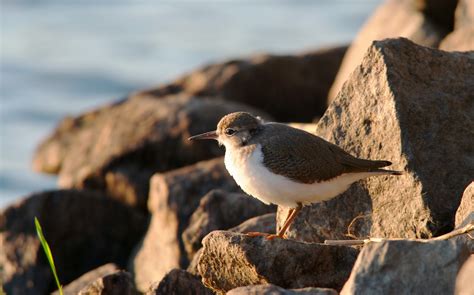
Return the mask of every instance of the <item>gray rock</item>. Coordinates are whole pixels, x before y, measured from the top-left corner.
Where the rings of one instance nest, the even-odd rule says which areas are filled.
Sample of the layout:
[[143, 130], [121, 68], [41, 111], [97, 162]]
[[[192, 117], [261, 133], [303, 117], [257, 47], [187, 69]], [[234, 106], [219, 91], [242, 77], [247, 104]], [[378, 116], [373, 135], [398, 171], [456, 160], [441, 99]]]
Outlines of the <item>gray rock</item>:
[[403, 240], [372, 243], [365, 246], [359, 255], [349, 279], [342, 289], [341, 294], [362, 294], [366, 295], [377, 294], [453, 294], [457, 273], [468, 256], [468, 252], [463, 243], [454, 239], [452, 240], [423, 242]]
[[471, 254], [469, 258], [465, 261], [460, 270], [458, 274], [456, 279], [455, 290], [454, 294], [459, 295], [465, 295], [474, 294], [474, 285], [472, 280], [474, 272], [474, 254]]
[[138, 294], [133, 285], [132, 277], [131, 277], [130, 273], [123, 271], [118, 271], [111, 274], [106, 275], [98, 279], [90, 284], [79, 291], [78, 295], [134, 295]]
[[237, 226], [229, 229], [229, 231], [240, 233], [257, 232], [268, 233], [272, 234], [276, 233], [276, 213], [269, 213], [264, 215], [263, 215], [252, 218], [249, 219]]
[[148, 295], [210, 295], [214, 294], [211, 290], [207, 288], [203, 285], [198, 277], [191, 274], [184, 270], [180, 269], [173, 269], [158, 283], [153, 284], [150, 288], [146, 293]]
[[259, 284], [277, 284], [284, 288], [325, 287], [329, 288], [340, 289], [348, 277], [358, 253], [356, 249], [350, 247], [336, 246], [330, 246], [322, 244], [310, 244], [289, 240], [277, 239], [269, 241], [262, 237], [253, 237], [226, 231], [213, 231], [203, 241], [203, 250], [198, 264], [198, 268], [204, 284], [217, 292], [225, 292], [238, 287]]
[[187, 140], [191, 135], [215, 129], [217, 123], [222, 116], [231, 112], [245, 110], [256, 113], [268, 118], [268, 116], [257, 110], [246, 105], [218, 100], [198, 99], [185, 95], [169, 96], [160, 98], [135, 95], [125, 100], [76, 117], [63, 120], [52, 134], [39, 145], [34, 158], [34, 168], [38, 171], [59, 174], [59, 186], [66, 188], [89, 188], [104, 191], [113, 197], [133, 206], [146, 209], [150, 178], [153, 174], [188, 165], [198, 161], [212, 158], [223, 154], [223, 150], [212, 141], [195, 143]]
[[67, 284], [87, 272], [106, 263], [113, 262], [120, 267], [124, 267], [132, 249], [145, 232], [147, 221], [145, 216], [135, 210], [99, 193], [88, 191], [60, 190], [34, 194], [19, 202], [5, 209], [0, 215], [0, 243], [2, 247], [0, 254], [0, 264], [3, 268], [0, 279], [7, 294], [45, 294], [54, 284], [50, 268], [35, 231], [34, 221], [35, 215], [40, 222], [45, 236], [51, 248], [59, 278], [62, 284]]
[[288, 122], [292, 121], [303, 122], [311, 122], [315, 116], [322, 116], [327, 106], [327, 93], [333, 82], [347, 46], [333, 48], [321, 49], [297, 55], [278, 56], [274, 55], [257, 55], [244, 59], [236, 59], [206, 66], [181, 77], [173, 83], [143, 92], [141, 94], [160, 96], [170, 93], [182, 92], [197, 96], [203, 96], [220, 97], [226, 100], [244, 103], [265, 110], [279, 121]]
[[[454, 226], [454, 217], [464, 189], [471, 181], [474, 174], [472, 137], [474, 139], [474, 56], [462, 53], [450, 53], [417, 45], [405, 38], [375, 41], [368, 51], [362, 63], [355, 71], [319, 122], [316, 133], [356, 156], [368, 159], [385, 159], [394, 163], [390, 169], [405, 171], [404, 175], [396, 177], [374, 177], [353, 185], [349, 191], [330, 201], [305, 207], [288, 231], [289, 237], [310, 241], [320, 241], [326, 239], [341, 239], [349, 231], [356, 236], [421, 238], [435, 236], [451, 231]], [[286, 210], [278, 210], [278, 222], [280, 226], [287, 214]], [[352, 221], [360, 216], [352, 225], [348, 228]]]
[[216, 230], [225, 230], [237, 225], [252, 217], [258, 216], [267, 213], [276, 211], [276, 206], [269, 206], [254, 198], [242, 193], [230, 193], [220, 190], [212, 190], [200, 200], [199, 207], [195, 210], [190, 219], [189, 225], [183, 233], [182, 238], [189, 259], [192, 259], [196, 251], [202, 247], [201, 241], [210, 232]]
[[150, 187], [150, 196], [148, 204], [149, 210], [152, 214], [150, 225], [146, 234], [135, 255], [132, 256], [131, 260], [135, 281], [138, 289], [144, 291], [152, 283], [160, 279], [173, 268], [186, 268], [189, 262], [181, 236], [188, 225], [191, 215], [198, 207], [201, 198], [211, 190], [216, 188], [228, 191], [239, 191], [238, 187], [225, 168], [222, 157], [212, 160], [200, 162], [196, 164], [161, 174], [156, 174], [152, 177]]
[[456, 10], [455, 15], [455, 30], [448, 35], [440, 44], [440, 49], [451, 51], [474, 51], [474, 2], [470, 0], [459, 0]]
[[246, 286], [233, 289], [226, 293], [228, 295], [336, 295], [338, 294], [336, 290], [327, 288], [315, 288], [311, 287], [298, 289], [284, 289], [275, 285], [269, 284], [264, 285], [260, 285]]
[[[82, 275], [66, 286], [63, 287], [63, 294], [68, 295], [74, 295], [79, 293], [83, 289], [89, 285], [95, 282], [96, 280], [119, 271], [118, 265], [111, 263], [101, 266]], [[60, 295], [58, 290], [51, 294], [56, 295]]]
[[[338, 73], [328, 95], [330, 102], [336, 97], [351, 74], [362, 61], [364, 56], [374, 40], [381, 40], [387, 38], [405, 37], [420, 45], [433, 47], [437, 47], [442, 39], [450, 31], [437, 25], [427, 16], [423, 13], [422, 8], [413, 4], [413, 1], [385, 0], [376, 10], [363, 27], [349, 48], [344, 58]], [[422, 2], [432, 2], [430, 1], [419, 1]]]

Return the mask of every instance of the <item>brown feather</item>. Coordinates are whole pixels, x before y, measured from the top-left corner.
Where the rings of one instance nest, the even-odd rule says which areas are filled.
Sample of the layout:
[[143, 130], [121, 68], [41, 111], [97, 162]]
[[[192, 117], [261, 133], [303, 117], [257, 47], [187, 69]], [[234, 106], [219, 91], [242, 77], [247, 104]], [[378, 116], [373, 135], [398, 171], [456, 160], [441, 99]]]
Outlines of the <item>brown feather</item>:
[[269, 168], [273, 173], [281, 175], [302, 183], [311, 183], [329, 180], [345, 173], [370, 172], [387, 172], [395, 174], [400, 172], [378, 169], [392, 164], [388, 161], [376, 161], [361, 159], [355, 157], [346, 152], [341, 148], [319, 137], [307, 132], [283, 124], [273, 123], [261, 125], [261, 129], [252, 139], [250, 143], [258, 144], [262, 144], [263, 161], [265, 166]]

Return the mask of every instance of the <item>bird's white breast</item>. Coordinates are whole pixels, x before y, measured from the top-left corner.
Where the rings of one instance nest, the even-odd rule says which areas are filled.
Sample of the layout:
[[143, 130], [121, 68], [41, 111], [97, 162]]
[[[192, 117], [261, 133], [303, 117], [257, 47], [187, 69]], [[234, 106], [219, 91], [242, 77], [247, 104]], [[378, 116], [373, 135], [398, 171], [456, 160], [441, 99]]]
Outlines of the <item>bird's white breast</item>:
[[268, 204], [272, 203], [280, 206], [293, 208], [297, 206], [297, 203], [308, 204], [330, 199], [345, 191], [355, 181], [378, 174], [376, 173], [357, 173], [343, 174], [327, 181], [309, 184], [297, 182], [284, 176], [273, 173], [263, 165], [263, 155], [260, 144], [253, 149], [245, 148], [234, 148], [226, 149], [225, 158], [225, 166], [242, 190], [265, 203]]

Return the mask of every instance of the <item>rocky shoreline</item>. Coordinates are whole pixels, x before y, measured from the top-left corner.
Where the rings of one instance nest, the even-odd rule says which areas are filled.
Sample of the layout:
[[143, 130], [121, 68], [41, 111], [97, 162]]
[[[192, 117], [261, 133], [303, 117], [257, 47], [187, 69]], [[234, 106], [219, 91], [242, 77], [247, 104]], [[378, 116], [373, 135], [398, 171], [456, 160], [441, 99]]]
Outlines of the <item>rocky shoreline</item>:
[[[470, 1], [400, 1], [388, 0], [375, 11], [352, 44], [288, 56], [261, 55], [209, 65], [187, 74], [168, 84], [137, 92], [117, 102], [71, 118], [65, 118], [38, 147], [32, 163], [36, 171], [58, 175], [58, 190], [33, 193], [0, 213], [0, 280], [6, 294], [47, 294], [55, 291], [55, 283], [34, 228], [33, 218], [38, 216], [52, 251], [65, 294], [468, 294], [473, 294], [474, 256], [473, 232], [441, 240], [433, 238], [474, 223], [474, 4]], [[225, 169], [222, 158], [223, 150], [212, 143], [196, 143], [186, 140], [189, 136], [213, 129], [222, 115], [243, 109], [269, 120], [291, 122], [336, 144], [360, 158], [392, 160], [394, 169], [404, 171], [404, 176], [372, 178], [355, 184], [347, 191], [333, 200], [305, 207], [288, 231], [289, 240], [270, 240], [245, 236], [248, 231], [275, 232], [287, 214], [285, 209], [265, 205], [243, 193]], [[365, 239], [370, 237], [383, 238], [363, 245], [326, 245], [325, 240]]]

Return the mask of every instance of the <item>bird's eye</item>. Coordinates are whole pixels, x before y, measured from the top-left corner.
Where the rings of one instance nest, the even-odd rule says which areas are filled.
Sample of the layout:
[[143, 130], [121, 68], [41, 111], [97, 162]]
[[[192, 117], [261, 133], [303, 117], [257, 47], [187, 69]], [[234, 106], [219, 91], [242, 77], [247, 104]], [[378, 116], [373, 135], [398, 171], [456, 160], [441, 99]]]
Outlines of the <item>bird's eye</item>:
[[231, 128], [227, 128], [225, 131], [225, 134], [229, 136], [233, 136], [231, 135], [235, 134], [236, 131], [235, 130]]

